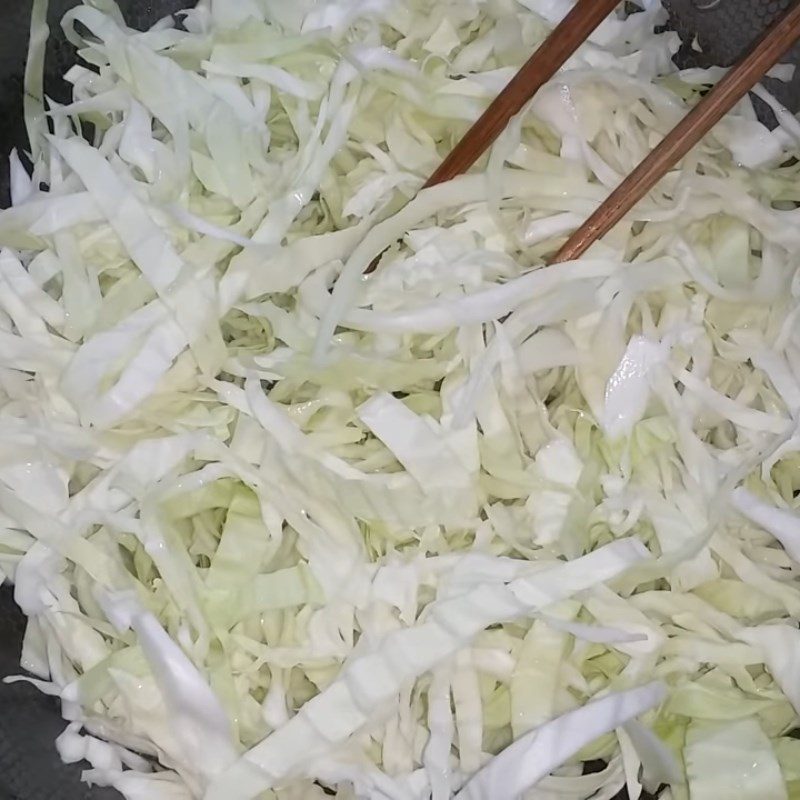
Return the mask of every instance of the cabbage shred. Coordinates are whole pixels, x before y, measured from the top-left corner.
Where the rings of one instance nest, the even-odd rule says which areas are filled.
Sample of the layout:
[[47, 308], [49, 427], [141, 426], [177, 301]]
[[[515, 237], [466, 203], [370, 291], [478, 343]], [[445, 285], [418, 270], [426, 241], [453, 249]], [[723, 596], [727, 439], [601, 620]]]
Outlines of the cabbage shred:
[[[568, 0], [209, 0], [142, 33], [128, 27], [113, 0], [94, 0], [69, 11], [62, 24], [81, 58], [67, 74], [74, 100], [64, 107], [43, 98], [41, 84], [47, 2], [35, 0], [26, 87], [32, 173], [11, 154], [11, 207], [0, 213], [0, 568], [28, 620], [20, 677], [59, 699], [67, 728], [55, 745], [65, 762], [88, 761], [84, 781], [116, 787], [128, 800], [347, 798], [612, 798], [623, 786], [632, 800], [649, 791], [674, 800], [800, 798], [800, 742], [791, 736], [800, 710], [800, 432], [798, 124], [760, 88], [780, 124], [765, 129], [747, 99], [582, 260], [546, 267], [546, 259], [685, 112], [720, 70], [678, 72], [670, 60], [678, 44], [657, 1], [611, 16], [517, 118], [471, 174], [419, 192], [425, 178], [570, 7]], [[600, 759], [606, 768], [584, 776], [582, 762]]]

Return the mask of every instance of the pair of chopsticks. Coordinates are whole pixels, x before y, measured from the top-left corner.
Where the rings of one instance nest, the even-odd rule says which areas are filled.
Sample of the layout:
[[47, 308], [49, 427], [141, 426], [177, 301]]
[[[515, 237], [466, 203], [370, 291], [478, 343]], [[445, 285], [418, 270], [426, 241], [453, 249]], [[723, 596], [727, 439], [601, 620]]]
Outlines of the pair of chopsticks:
[[[609, 196], [597, 210], [578, 228], [549, 262], [556, 263], [579, 258], [595, 242], [615, 226], [654, 186], [658, 181], [710, 131], [789, 49], [800, 36], [800, 2], [796, 2], [752, 45], [749, 50]], [[510, 120], [558, 70], [618, 4], [618, 0], [578, 0], [573, 8], [497, 97], [426, 182], [426, 188], [453, 178], [469, 169], [503, 131]]]

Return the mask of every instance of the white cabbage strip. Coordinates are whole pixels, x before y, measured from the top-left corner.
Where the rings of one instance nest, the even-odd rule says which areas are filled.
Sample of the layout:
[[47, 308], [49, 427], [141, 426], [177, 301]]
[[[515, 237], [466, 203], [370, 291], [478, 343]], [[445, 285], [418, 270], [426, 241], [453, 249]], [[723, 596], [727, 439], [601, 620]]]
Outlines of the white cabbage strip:
[[[63, 20], [80, 60], [68, 73], [74, 102], [59, 107], [41, 94], [47, 1], [35, 0], [26, 88], [30, 151], [11, 157], [12, 206], [0, 214], [0, 568], [29, 620], [22, 657], [25, 679], [59, 699], [68, 727], [55, 745], [64, 761], [89, 763], [84, 780], [115, 787], [129, 800], [371, 799], [611, 798], [624, 786], [632, 800], [646, 791], [675, 799], [800, 797], [800, 745], [790, 734], [800, 713], [800, 278], [800, 181], [796, 120], [772, 102], [781, 125], [767, 131], [746, 100], [584, 259], [547, 268], [546, 258], [683, 114], [720, 71], [678, 73], [670, 60], [678, 43], [657, 0], [612, 15], [516, 120], [471, 174], [417, 194], [425, 178], [571, 5], [567, 0], [295, 0], [210, 0], [145, 32], [129, 29], [112, 0], [86, 2]], [[586, 775], [582, 764], [596, 759], [607, 767]]]

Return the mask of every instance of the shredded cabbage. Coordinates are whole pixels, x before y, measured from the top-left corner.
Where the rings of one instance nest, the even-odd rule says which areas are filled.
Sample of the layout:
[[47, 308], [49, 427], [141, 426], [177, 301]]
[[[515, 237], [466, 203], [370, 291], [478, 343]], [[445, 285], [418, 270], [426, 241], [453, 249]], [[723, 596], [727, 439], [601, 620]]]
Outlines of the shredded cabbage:
[[0, 570], [28, 618], [19, 677], [60, 700], [67, 727], [55, 746], [65, 762], [88, 762], [84, 781], [114, 787], [129, 800], [342, 798], [582, 800], [657, 793], [666, 800], [799, 798], [800, 618], [800, 177], [798, 121], [761, 89], [779, 124], [769, 131], [746, 100], [583, 260], [546, 267], [547, 259], [722, 72], [675, 69], [676, 41], [658, 0], [613, 14], [517, 118], [472, 173], [419, 192], [426, 177], [572, 4], [567, 0], [330, 0], [208, 0], [143, 32], [129, 28], [113, 0], [85, 0], [62, 23], [80, 58], [67, 74], [73, 101], [63, 107], [42, 96], [47, 1], [35, 0], [26, 86], [27, 154], [11, 154], [11, 207], [0, 213]]

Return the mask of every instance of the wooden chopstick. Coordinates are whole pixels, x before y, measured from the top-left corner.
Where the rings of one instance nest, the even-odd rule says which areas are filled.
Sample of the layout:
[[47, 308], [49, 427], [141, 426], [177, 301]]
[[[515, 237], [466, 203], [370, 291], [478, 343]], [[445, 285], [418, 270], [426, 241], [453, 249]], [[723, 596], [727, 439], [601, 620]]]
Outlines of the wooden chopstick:
[[618, 4], [620, 0], [579, 0], [531, 57], [520, 69], [429, 178], [423, 188], [447, 181], [468, 170], [499, 136], [511, 120], [546, 82], [550, 80], [568, 59]]
[[789, 49], [800, 36], [800, 1], [796, 3], [760, 37], [747, 53], [700, 101], [684, 118], [609, 196], [599, 208], [578, 228], [550, 261], [550, 264], [579, 258], [596, 240], [604, 235], [628, 213], [680, 159], [684, 157], [713, 127], [765, 74]]
[[[480, 117], [470, 128], [425, 183], [423, 189], [445, 182], [467, 171], [493, 143], [506, 127], [510, 120], [559, 69], [618, 4], [620, 0], [579, 0], [531, 57], [520, 69]], [[382, 253], [374, 258], [365, 271], [369, 275], [377, 268]]]

